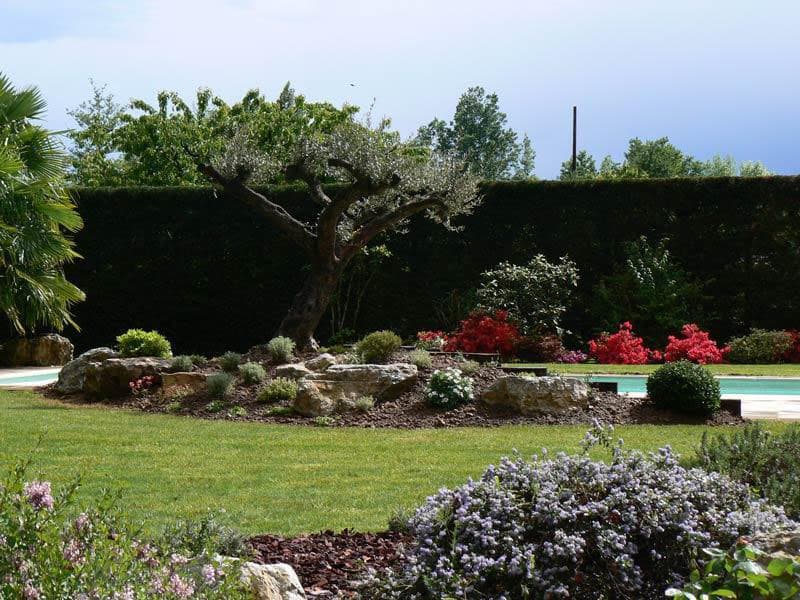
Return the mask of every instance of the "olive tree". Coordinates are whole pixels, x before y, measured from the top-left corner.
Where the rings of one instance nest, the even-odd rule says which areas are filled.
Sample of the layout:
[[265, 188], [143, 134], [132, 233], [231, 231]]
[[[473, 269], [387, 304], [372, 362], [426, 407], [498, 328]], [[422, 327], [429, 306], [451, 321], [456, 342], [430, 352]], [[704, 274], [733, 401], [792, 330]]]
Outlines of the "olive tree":
[[[291, 304], [276, 333], [293, 339], [300, 348], [315, 346], [314, 333], [329, 304], [344, 270], [350, 261], [379, 234], [402, 227], [414, 215], [421, 213], [449, 228], [451, 217], [469, 213], [479, 201], [476, 178], [468, 173], [463, 164], [451, 155], [434, 152], [421, 152], [412, 145], [403, 144], [397, 135], [388, 131], [388, 121], [375, 125], [352, 122], [342, 123], [329, 134], [301, 138], [293, 149], [290, 160], [279, 160], [286, 149], [257, 147], [247, 129], [240, 129], [230, 140], [221, 154], [210, 160], [198, 160], [199, 171], [222, 188], [227, 199], [242, 202], [280, 231], [304, 253], [310, 265], [308, 276]], [[314, 222], [305, 222], [253, 187], [253, 183], [273, 179], [279, 172], [288, 180], [303, 183], [318, 208]], [[334, 178], [345, 184], [329, 194], [321, 183]]]

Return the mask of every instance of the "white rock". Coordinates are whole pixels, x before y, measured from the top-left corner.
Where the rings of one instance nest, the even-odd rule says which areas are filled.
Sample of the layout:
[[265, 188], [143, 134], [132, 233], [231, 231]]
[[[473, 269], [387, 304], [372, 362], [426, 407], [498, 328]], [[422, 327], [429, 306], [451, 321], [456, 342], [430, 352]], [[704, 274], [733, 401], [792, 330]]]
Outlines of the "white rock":
[[281, 563], [266, 565], [250, 562], [244, 562], [241, 568], [242, 578], [251, 588], [257, 600], [306, 600], [306, 595], [298, 577], [291, 566]]
[[302, 363], [291, 363], [289, 364], [281, 365], [276, 368], [275, 375], [277, 377], [283, 377], [293, 379], [300, 379], [314, 373]]
[[323, 353], [312, 359], [305, 361], [305, 366], [312, 371], [325, 371], [327, 368], [336, 363], [336, 359], [334, 355], [327, 353]]

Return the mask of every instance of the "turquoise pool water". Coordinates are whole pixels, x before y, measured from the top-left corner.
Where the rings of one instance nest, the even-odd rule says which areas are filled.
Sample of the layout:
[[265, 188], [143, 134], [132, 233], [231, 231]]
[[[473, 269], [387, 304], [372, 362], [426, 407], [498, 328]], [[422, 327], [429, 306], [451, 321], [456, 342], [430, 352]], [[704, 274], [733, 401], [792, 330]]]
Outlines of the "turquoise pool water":
[[0, 386], [5, 385], [26, 385], [30, 384], [43, 383], [57, 379], [58, 375], [57, 373], [49, 373], [38, 373], [19, 376], [0, 377]]
[[[722, 394], [741, 395], [795, 395], [800, 396], [800, 379], [776, 378], [758, 377], [760, 378], [718, 377]], [[590, 375], [589, 380], [599, 382], [617, 382], [619, 393], [645, 393], [647, 376]]]

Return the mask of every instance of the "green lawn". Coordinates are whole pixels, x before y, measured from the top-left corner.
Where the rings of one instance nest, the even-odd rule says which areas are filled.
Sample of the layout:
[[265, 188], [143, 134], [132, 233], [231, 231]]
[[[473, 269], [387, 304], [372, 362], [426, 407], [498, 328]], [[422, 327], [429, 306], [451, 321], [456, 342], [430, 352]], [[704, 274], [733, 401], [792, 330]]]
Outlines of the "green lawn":
[[[650, 374], [661, 365], [614, 365], [590, 363], [576, 364], [550, 363], [510, 363], [506, 366], [540, 366], [547, 367], [552, 373], [577, 374]], [[788, 377], [800, 377], [800, 364], [775, 364], [753, 365], [718, 364], [705, 366], [716, 375], [738, 375]]]
[[[32, 475], [63, 482], [80, 473], [84, 476], [83, 496], [98, 493], [102, 488], [123, 489], [122, 509], [151, 529], [178, 517], [195, 517], [210, 509], [225, 509], [224, 520], [248, 532], [273, 532], [287, 534], [348, 527], [366, 530], [381, 529], [396, 506], [414, 506], [439, 487], [456, 485], [482, 472], [483, 467], [516, 448], [527, 455], [546, 447], [551, 451], [576, 450], [586, 428], [548, 426], [414, 431], [322, 428], [209, 421], [162, 415], [153, 415], [95, 407], [76, 407], [42, 399], [32, 393], [0, 391], [0, 461], [3, 471], [18, 458], [28, 455], [41, 433], [45, 435], [34, 459]], [[629, 446], [650, 449], [669, 443], [679, 452], [690, 452], [701, 436], [702, 426], [636, 426], [617, 429]]]

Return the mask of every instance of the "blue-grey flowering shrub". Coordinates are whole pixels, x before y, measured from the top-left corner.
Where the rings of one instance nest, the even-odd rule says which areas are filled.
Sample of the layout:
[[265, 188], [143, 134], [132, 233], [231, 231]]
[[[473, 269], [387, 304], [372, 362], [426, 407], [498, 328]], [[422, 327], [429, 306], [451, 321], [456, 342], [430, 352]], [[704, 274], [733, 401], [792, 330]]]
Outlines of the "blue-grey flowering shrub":
[[225, 563], [209, 549], [198, 546], [192, 555], [184, 554], [178, 549], [140, 538], [114, 511], [111, 497], [106, 495], [92, 506], [77, 510], [75, 504], [76, 481], [55, 494], [48, 481], [26, 480], [26, 464], [20, 464], [0, 484], [0, 598], [33, 600], [72, 599], [92, 600], [117, 598], [135, 600], [154, 598], [173, 600], [188, 598], [201, 599], [242, 599], [250, 597], [241, 587], [238, 570], [234, 562]]
[[428, 404], [435, 407], [449, 409], [472, 401], [474, 396], [472, 379], [462, 373], [460, 369], [454, 368], [445, 368], [447, 369], [434, 371], [425, 390], [425, 397]]
[[469, 482], [454, 490], [444, 489], [427, 500], [408, 522], [414, 540], [402, 571], [379, 578], [366, 597], [385, 599], [459, 598], [480, 599], [578, 598], [583, 599], [641, 599], [662, 597], [667, 587], [685, 581], [701, 548], [729, 547], [739, 536], [792, 524], [781, 509], [752, 498], [748, 487], [716, 473], [682, 467], [668, 447], [649, 455], [612, 446], [606, 430], [591, 431], [586, 448], [601, 442], [613, 450], [610, 463], [593, 460], [586, 454], [503, 459], [498, 466], [490, 466], [479, 480]]

